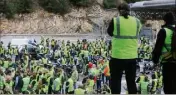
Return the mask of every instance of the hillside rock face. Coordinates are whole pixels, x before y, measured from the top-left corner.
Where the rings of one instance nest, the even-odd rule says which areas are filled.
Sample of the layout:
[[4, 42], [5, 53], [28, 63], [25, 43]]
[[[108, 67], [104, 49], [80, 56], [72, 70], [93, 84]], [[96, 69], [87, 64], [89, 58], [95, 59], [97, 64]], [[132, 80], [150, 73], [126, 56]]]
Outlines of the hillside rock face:
[[96, 0], [98, 1], [97, 4], [94, 5], [88, 8], [72, 8], [72, 11], [69, 13], [63, 16], [58, 15], [50, 13], [47, 12], [42, 10], [38, 10], [30, 14], [22, 15], [15, 16], [15, 19], [13, 20], [6, 20], [8, 19], [1, 18], [1, 25], [0, 27], [3, 34], [50, 34], [69, 33], [82, 33], [97, 32], [95, 33], [103, 32], [102, 28], [107, 26], [110, 20], [115, 16], [117, 16], [117, 11], [115, 10], [105, 10], [101, 7], [102, 5], [103, 0]]
[[[89, 32], [98, 33], [105, 33], [109, 23], [113, 17], [117, 16], [118, 14], [117, 10], [106, 10], [102, 8], [103, 4], [103, 0], [96, 0], [97, 2], [96, 4], [88, 8], [72, 8], [71, 12], [63, 16], [58, 15], [46, 12], [46, 11], [39, 9], [41, 10], [36, 10], [36, 11], [30, 14], [22, 15], [16, 15], [14, 20], [8, 20], [4, 18], [2, 18], [0, 20], [0, 32], [2, 32], [4, 34], [54, 34], [73, 33], [91, 33]], [[156, 31], [159, 31], [160, 27], [163, 23], [162, 21], [152, 21], [150, 20], [146, 22], [150, 24], [151, 24], [153, 29], [157, 33]], [[119, 3], [124, 0], [118, 0], [117, 4], [118, 3]]]

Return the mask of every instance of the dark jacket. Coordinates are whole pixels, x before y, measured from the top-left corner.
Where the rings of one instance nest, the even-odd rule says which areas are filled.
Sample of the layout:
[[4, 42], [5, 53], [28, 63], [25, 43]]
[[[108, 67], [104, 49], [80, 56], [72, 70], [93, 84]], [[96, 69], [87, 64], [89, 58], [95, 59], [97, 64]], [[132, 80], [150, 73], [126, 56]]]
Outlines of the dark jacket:
[[154, 49], [152, 53], [152, 60], [156, 65], [159, 61], [159, 59], [162, 53], [162, 48], [164, 45], [165, 40], [166, 36], [166, 32], [164, 28], [168, 28], [172, 30], [174, 30], [174, 27], [171, 25], [163, 25], [161, 30], [160, 28], [160, 31], [158, 33], [156, 43]]
[[[14, 82], [15, 82], [14, 86], [14, 90], [16, 90], [21, 91], [21, 90], [23, 86], [23, 81], [21, 76], [17, 76], [15, 77], [14, 78]], [[18, 82], [16, 84], [16, 78], [18, 77]]]
[[112, 19], [107, 30], [107, 32], [109, 36], [113, 36], [114, 25], [113, 24], [113, 19]]

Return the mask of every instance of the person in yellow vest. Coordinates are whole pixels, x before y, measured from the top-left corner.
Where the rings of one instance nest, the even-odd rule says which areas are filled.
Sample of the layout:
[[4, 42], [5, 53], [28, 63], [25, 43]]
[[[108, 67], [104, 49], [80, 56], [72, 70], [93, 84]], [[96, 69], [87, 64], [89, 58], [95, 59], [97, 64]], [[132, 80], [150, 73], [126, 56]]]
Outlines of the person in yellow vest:
[[23, 77], [22, 81], [23, 79], [23, 83], [22, 92], [23, 93], [28, 90], [28, 87], [30, 83], [30, 78], [27, 73], [24, 73]]
[[0, 94], [3, 94], [3, 90], [5, 82], [4, 74], [2, 70], [0, 68]]
[[47, 81], [48, 83], [48, 94], [52, 94], [52, 90], [53, 80], [53, 76], [50, 75], [50, 73], [48, 73]]
[[57, 73], [53, 82], [52, 89], [54, 94], [61, 94], [61, 82], [60, 73]]
[[110, 36], [112, 36], [112, 51], [110, 63], [111, 82], [112, 85], [111, 86], [112, 94], [120, 94], [121, 92], [121, 81], [122, 73], [125, 69], [126, 75], [126, 79], [127, 81], [129, 94], [135, 94], [137, 93], [137, 89], [135, 81], [136, 73], [136, 64], [137, 64], [136, 60], [138, 56], [137, 50], [138, 48], [138, 35], [141, 29], [142, 24], [141, 26], [140, 20], [135, 17], [129, 15], [130, 13], [130, 8], [127, 3], [123, 3], [118, 6], [119, 13], [120, 11], [120, 16], [118, 17], [113, 18], [113, 20], [111, 21], [107, 31]]
[[48, 54], [49, 50], [47, 47], [44, 47], [43, 53], [46, 54]]
[[47, 57], [46, 59], [46, 56], [42, 58], [42, 64], [48, 64], [49, 61]]
[[47, 38], [46, 41], [46, 46], [49, 47], [49, 38]]
[[144, 82], [146, 77], [147, 77], [144, 72], [141, 72], [141, 75], [139, 77], [136, 81], [136, 83], [139, 83]]
[[44, 49], [43, 46], [40, 50], [40, 54], [44, 55]]
[[86, 90], [88, 94], [93, 94], [95, 85], [94, 78], [93, 76], [89, 76], [89, 79], [87, 81], [87, 86]]
[[[147, 77], [146, 76], [143, 82], [140, 82], [139, 86], [140, 94], [149, 94], [150, 89], [149, 86], [149, 82]], [[138, 94], [139, 94], [139, 93], [138, 92]]]
[[13, 48], [12, 47], [8, 49], [8, 52], [12, 57], [13, 53]]
[[42, 35], [40, 40], [41, 40], [40, 44], [44, 46], [44, 44], [45, 40], [43, 36]]
[[24, 55], [24, 60], [23, 58], [24, 62], [24, 68], [27, 68], [29, 65], [29, 59], [30, 61], [29, 56], [27, 53]]
[[4, 86], [5, 84], [4, 93], [7, 94], [13, 94], [13, 87], [14, 83], [9, 75], [8, 77], [7, 75], [6, 80]]
[[163, 77], [161, 73], [159, 73], [158, 76], [158, 84], [157, 88], [158, 88], [156, 93], [159, 94], [161, 94], [162, 89], [163, 85]]
[[155, 75], [153, 73], [152, 76], [152, 81], [151, 92], [150, 90], [151, 94], [155, 94], [157, 89], [158, 81]]
[[0, 54], [1, 52], [1, 57], [3, 57], [5, 53], [5, 47], [3, 46], [2, 45], [1, 50]]
[[47, 78], [42, 78], [41, 82], [42, 81], [41, 89], [40, 87], [39, 91], [39, 94], [48, 94], [48, 83], [46, 79]]
[[51, 48], [54, 49], [55, 47], [55, 40], [53, 38], [51, 41]]
[[77, 95], [82, 95], [86, 94], [86, 90], [84, 89], [83, 85], [79, 85], [77, 89], [74, 90], [74, 94]]
[[158, 72], [156, 71], [154, 71], [155, 78], [158, 79]]
[[31, 94], [35, 94], [38, 84], [37, 80], [36, 73], [33, 73], [30, 81], [29, 87]]
[[71, 75], [72, 74], [68, 75], [68, 79], [66, 83], [66, 94], [74, 94], [74, 82], [72, 78], [71, 79]]
[[76, 88], [76, 84], [78, 80], [78, 76], [79, 78], [78, 73], [76, 66], [73, 66], [73, 70], [71, 78], [73, 79], [74, 83], [74, 88]]
[[[176, 47], [176, 30], [175, 22], [175, 17], [173, 13], [169, 12], [168, 14], [167, 12], [163, 18], [163, 19], [165, 23], [158, 32], [157, 37], [156, 43], [154, 47], [155, 47], [152, 53], [152, 60], [155, 66], [157, 66], [161, 64], [163, 69], [162, 68], [163, 79], [164, 93], [167, 94], [176, 94], [176, 77], [175, 73], [174, 75], [171, 73], [176, 72], [176, 70], [175, 57], [172, 55], [175, 55]], [[169, 57], [170, 55], [170, 58], [166, 58]], [[169, 60], [170, 59], [172, 60]]]
[[15, 57], [15, 61], [16, 61], [20, 58], [18, 56], [19, 54], [18, 47], [14, 48], [14, 52], [13, 50]]
[[9, 66], [10, 64], [10, 59], [8, 58], [6, 58], [3, 62], [3, 66], [6, 70]]

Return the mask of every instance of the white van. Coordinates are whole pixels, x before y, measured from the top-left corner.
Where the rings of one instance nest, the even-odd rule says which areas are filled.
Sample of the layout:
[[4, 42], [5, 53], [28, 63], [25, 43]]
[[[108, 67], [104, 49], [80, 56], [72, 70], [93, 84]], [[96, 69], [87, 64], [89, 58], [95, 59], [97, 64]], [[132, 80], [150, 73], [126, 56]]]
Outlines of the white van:
[[24, 46], [29, 44], [27, 43], [31, 40], [27, 39], [12, 39], [11, 42], [11, 46], [14, 47], [18, 46], [19, 47]]

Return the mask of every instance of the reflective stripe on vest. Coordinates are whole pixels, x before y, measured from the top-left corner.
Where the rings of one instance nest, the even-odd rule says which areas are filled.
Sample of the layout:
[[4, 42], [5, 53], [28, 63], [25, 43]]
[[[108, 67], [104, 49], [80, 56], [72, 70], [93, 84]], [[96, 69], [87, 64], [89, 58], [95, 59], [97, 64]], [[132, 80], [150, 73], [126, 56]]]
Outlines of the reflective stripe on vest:
[[121, 16], [117, 18], [114, 18], [114, 28], [112, 42], [112, 50], [111, 57], [121, 59], [134, 59], [138, 57], [137, 51], [138, 47], [138, 34], [141, 27], [140, 23], [137, 18], [129, 16], [128, 20], [127, 18], [126, 20], [125, 18]]
[[[140, 21], [139, 23], [138, 19], [136, 19], [137, 27], [136, 26], [137, 31], [136, 29], [136, 35], [132, 36], [124, 36], [120, 35], [120, 28], [121, 30], [120, 25], [120, 17], [116, 18], [114, 18], [114, 25], [115, 27], [113, 28], [117, 28], [114, 30], [117, 30], [117, 36], [116, 34], [115, 38], [122, 39], [137, 39], [138, 38], [138, 34], [140, 26]], [[118, 26], [115, 26], [116, 25]]]

